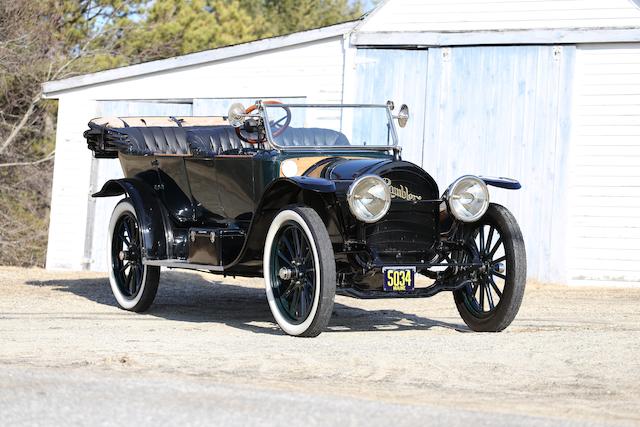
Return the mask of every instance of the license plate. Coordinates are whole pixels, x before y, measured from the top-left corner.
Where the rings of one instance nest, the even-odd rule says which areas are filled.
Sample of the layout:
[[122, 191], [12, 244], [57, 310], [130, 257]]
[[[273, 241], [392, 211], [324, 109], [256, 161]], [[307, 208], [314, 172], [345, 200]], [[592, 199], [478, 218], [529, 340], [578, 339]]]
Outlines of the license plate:
[[383, 287], [384, 291], [393, 292], [406, 292], [414, 290], [415, 273], [416, 271], [415, 267], [383, 267]]

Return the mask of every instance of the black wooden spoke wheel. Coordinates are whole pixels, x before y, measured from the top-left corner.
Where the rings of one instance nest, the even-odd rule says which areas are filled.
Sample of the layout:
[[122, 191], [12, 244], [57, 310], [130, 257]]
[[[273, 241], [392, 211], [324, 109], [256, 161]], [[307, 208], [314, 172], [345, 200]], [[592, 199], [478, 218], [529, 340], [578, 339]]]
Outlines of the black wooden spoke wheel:
[[142, 255], [142, 241], [140, 227], [134, 207], [128, 199], [123, 199], [114, 209], [109, 228], [110, 233], [109, 246], [110, 283], [114, 295], [119, 305], [126, 310], [141, 312], [147, 310], [152, 303], [157, 291], [160, 269], [156, 266], [144, 266]]
[[300, 324], [307, 318], [312, 308], [315, 293], [316, 281], [315, 268], [313, 260], [313, 253], [309, 241], [300, 225], [293, 221], [289, 221], [279, 230], [272, 246], [272, 264], [270, 270], [274, 296], [281, 311], [295, 324]]
[[524, 244], [521, 232], [513, 215], [505, 208], [496, 204], [491, 204], [485, 215], [477, 222], [465, 226], [465, 235], [473, 256], [467, 254], [463, 259], [481, 262], [483, 266], [472, 274], [470, 283], [454, 293], [455, 302], [461, 316], [467, 325], [474, 331], [495, 332], [503, 330], [513, 321], [520, 307], [524, 293], [526, 278], [526, 257]]
[[331, 315], [335, 293], [335, 261], [333, 251], [326, 228], [317, 213], [312, 209], [304, 207], [290, 207], [279, 212], [273, 220], [266, 239], [264, 261], [264, 273], [267, 298], [274, 317], [281, 328], [290, 335], [303, 336], [317, 336], [326, 328]]

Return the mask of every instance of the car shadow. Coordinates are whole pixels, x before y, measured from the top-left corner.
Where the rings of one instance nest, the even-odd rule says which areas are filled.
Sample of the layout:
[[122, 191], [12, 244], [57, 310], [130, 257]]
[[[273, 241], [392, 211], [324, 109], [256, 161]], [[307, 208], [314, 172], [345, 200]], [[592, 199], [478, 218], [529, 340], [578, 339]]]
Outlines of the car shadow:
[[[214, 322], [253, 332], [284, 335], [275, 323], [267, 303], [264, 290], [260, 288], [240, 286], [227, 282], [212, 275], [210, 281], [197, 274], [173, 271], [162, 272], [157, 295], [153, 305], [145, 314], [170, 320], [185, 322]], [[468, 328], [463, 325], [434, 320], [393, 309], [365, 309], [351, 306], [336, 302], [327, 332], [343, 332], [425, 330], [433, 328], [444, 328], [468, 333]], [[25, 283], [32, 286], [48, 287], [56, 291], [69, 293], [82, 297], [99, 304], [117, 307], [116, 301], [112, 294], [107, 277], [80, 279], [59, 279], [40, 281], [33, 280]]]

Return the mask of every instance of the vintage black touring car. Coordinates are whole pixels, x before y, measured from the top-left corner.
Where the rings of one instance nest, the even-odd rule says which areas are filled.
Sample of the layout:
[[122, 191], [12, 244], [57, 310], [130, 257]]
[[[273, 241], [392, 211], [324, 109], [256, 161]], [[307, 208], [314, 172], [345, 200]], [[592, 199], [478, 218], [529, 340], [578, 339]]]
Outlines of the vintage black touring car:
[[409, 117], [406, 105], [395, 112], [392, 101], [384, 105], [295, 105], [261, 100], [247, 108], [234, 103], [225, 117], [130, 117], [93, 119], [84, 135], [96, 158], [119, 158], [125, 178], [108, 181], [94, 197], [125, 196], [115, 207], [109, 226], [110, 285], [121, 308], [139, 312], [147, 310], [155, 297], [161, 267], [194, 269], [232, 276], [264, 277], [268, 303], [279, 326], [289, 335], [317, 336], [329, 323], [336, 294], [359, 298], [428, 297], [442, 291], [452, 291], [461, 317], [473, 331], [500, 331], [512, 322], [522, 301], [527, 267], [523, 240], [514, 216], [504, 207], [490, 202], [487, 185], [517, 190], [521, 184], [511, 179], [462, 175], [441, 194], [434, 179], [420, 167], [401, 159], [395, 122], [404, 127]]

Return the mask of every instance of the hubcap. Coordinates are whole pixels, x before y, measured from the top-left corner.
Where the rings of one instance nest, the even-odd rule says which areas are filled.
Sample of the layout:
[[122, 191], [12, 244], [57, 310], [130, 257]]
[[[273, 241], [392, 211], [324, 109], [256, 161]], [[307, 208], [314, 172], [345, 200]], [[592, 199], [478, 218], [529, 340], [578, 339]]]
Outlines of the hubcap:
[[279, 278], [283, 280], [290, 280], [292, 276], [292, 270], [288, 268], [284, 267], [281, 267], [278, 273]]

